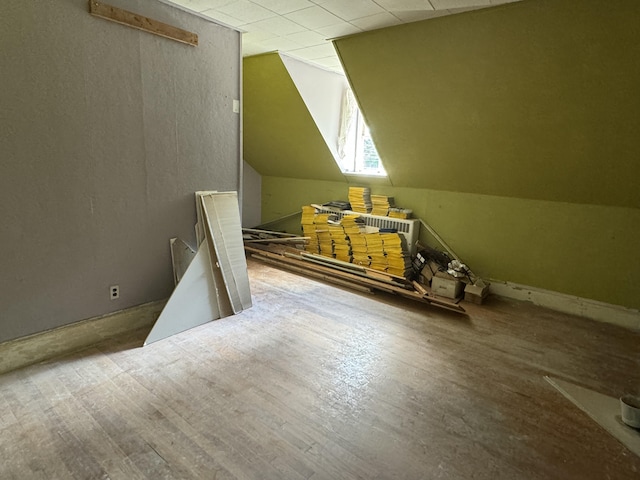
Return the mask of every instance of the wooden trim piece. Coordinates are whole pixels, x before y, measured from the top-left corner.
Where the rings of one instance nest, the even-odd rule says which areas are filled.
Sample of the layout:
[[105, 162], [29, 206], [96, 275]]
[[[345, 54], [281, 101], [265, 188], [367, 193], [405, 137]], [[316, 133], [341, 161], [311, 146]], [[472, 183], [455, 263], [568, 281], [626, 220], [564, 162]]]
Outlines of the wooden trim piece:
[[194, 33], [175, 27], [147, 17], [93, 0], [89, 0], [90, 12], [91, 15], [98, 17], [147, 32], [193, 46], [198, 46], [198, 35]]
[[242, 229], [243, 233], [248, 233], [267, 234], [272, 236], [285, 237], [296, 237], [299, 235], [284, 232], [280, 232], [251, 228], [247, 228], [243, 227]]
[[515, 283], [492, 280], [490, 286], [490, 293], [512, 299], [531, 302], [535, 305], [544, 307], [556, 311], [579, 316], [602, 322], [609, 323], [640, 332], [640, 311], [633, 309], [567, 294]]

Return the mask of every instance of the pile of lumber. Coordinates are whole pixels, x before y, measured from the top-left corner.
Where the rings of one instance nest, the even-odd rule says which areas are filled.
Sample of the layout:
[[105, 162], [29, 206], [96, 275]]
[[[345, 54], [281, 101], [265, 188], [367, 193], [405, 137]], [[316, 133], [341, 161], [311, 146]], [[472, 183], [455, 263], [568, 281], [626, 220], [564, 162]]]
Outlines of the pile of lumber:
[[286, 234], [272, 233], [273, 242], [245, 242], [245, 250], [254, 259], [310, 277], [318, 279], [360, 291], [371, 293], [378, 291], [394, 294], [407, 298], [461, 313], [465, 311], [456, 301], [434, 296], [428, 288], [404, 277], [377, 270], [302, 250], [296, 247], [297, 237], [290, 237]]

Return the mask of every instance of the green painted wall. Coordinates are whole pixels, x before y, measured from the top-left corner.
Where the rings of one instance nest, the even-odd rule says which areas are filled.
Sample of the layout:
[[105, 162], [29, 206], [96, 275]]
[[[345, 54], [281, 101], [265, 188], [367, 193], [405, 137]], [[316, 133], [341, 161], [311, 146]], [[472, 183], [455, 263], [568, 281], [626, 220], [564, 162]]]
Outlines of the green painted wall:
[[307, 109], [278, 53], [272, 53], [245, 58], [243, 62], [243, 71], [244, 159], [262, 175], [273, 175], [298, 178], [307, 178], [323, 180], [345, 180], [314, 121]]
[[[640, 237], [640, 97], [634, 89], [640, 82], [640, 2], [621, 0], [609, 11], [593, 0], [526, 0], [512, 4], [360, 34], [336, 43], [393, 185], [371, 185], [374, 193], [388, 194], [432, 225], [472, 269], [486, 278], [508, 281], [640, 309], [640, 256], [637, 251]], [[346, 198], [348, 185], [345, 177], [332, 179], [323, 172], [316, 175], [309, 169], [288, 175], [291, 156], [270, 173], [263, 169], [263, 222], [297, 211], [301, 205]], [[260, 122], [269, 122], [272, 114], [263, 108]], [[300, 231], [296, 221], [283, 225], [292, 232]], [[245, 83], [255, 80], [246, 77], [260, 72], [245, 68]], [[255, 107], [245, 99], [245, 116]], [[281, 148], [264, 140], [267, 149]]]
[[[416, 216], [428, 222], [460, 257], [480, 276], [527, 285], [632, 308], [640, 308], [638, 254], [638, 237], [640, 233], [640, 209], [511, 198], [469, 193], [461, 193], [424, 189], [378, 186], [372, 188], [372, 192], [394, 196], [397, 204], [412, 208]], [[347, 183], [271, 177], [263, 177], [263, 221], [276, 219], [296, 211], [303, 205], [347, 198]], [[294, 233], [300, 232], [299, 219], [277, 226]]]
[[517, 3], [373, 31], [337, 40], [335, 44], [393, 185], [467, 192], [512, 197], [640, 208], [640, 120], [640, 95], [636, 94], [640, 79], [640, 3], [635, 0], [617, 0], [612, 8], [604, 8], [600, 0], [525, 0]]

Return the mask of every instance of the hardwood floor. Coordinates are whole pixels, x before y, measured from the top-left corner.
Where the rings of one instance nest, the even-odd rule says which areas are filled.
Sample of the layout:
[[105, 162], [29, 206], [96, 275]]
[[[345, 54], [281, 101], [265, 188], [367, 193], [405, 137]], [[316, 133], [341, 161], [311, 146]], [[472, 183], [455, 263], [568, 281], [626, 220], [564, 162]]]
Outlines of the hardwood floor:
[[143, 348], [146, 329], [107, 341], [81, 352], [0, 376], [0, 479], [19, 479], [215, 479], [640, 479], [640, 460], [544, 381], [547, 374], [614, 396], [640, 389], [640, 334], [617, 327], [540, 309], [529, 304], [491, 298], [485, 306], [465, 304], [468, 317], [390, 296], [352, 293], [250, 260], [250, 275], [254, 306], [238, 315], [213, 322]]

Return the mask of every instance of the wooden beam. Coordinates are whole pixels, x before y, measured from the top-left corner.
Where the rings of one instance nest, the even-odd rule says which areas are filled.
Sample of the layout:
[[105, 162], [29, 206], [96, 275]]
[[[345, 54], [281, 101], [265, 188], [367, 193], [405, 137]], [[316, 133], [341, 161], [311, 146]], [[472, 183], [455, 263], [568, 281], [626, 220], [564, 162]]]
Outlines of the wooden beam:
[[194, 33], [169, 25], [153, 19], [93, 0], [89, 0], [90, 12], [91, 15], [98, 17], [147, 32], [193, 46], [198, 46], [198, 35]]
[[250, 228], [246, 228], [242, 228], [243, 233], [249, 233], [266, 234], [274, 236], [283, 237], [296, 237], [299, 235], [283, 232], [279, 232], [267, 230], [258, 229]]
[[310, 237], [285, 237], [281, 238], [256, 239], [243, 239], [244, 243], [287, 243], [304, 243], [309, 241]]
[[257, 254], [251, 254], [252, 258], [283, 268], [287, 269], [305, 276], [315, 278], [351, 289], [366, 293], [372, 294], [373, 292], [371, 288], [355, 284], [352, 282], [340, 279], [330, 275], [327, 275], [304, 268], [284, 263], [278, 260], [276, 260]]

